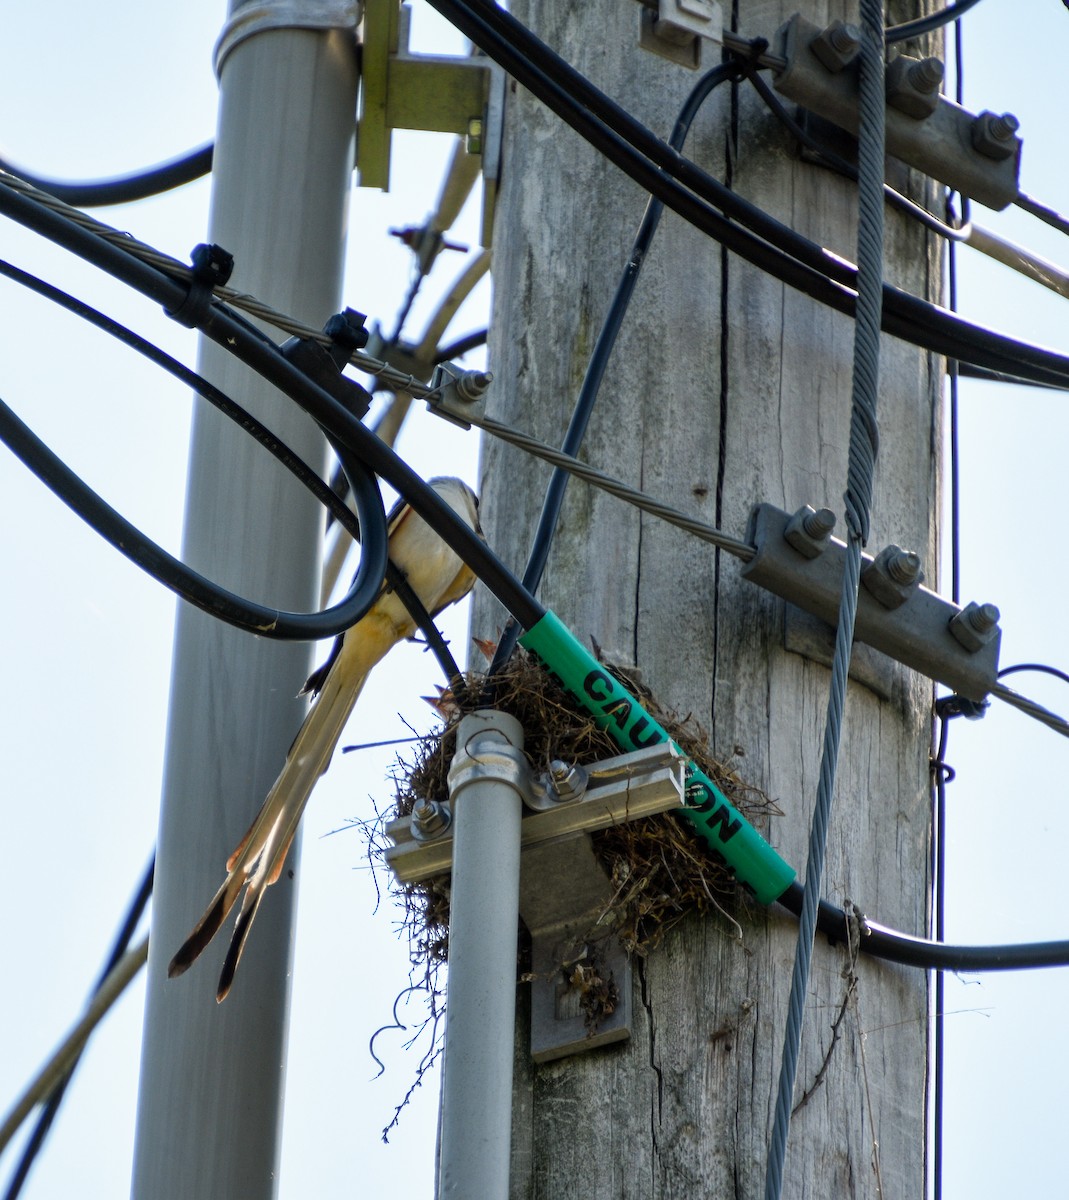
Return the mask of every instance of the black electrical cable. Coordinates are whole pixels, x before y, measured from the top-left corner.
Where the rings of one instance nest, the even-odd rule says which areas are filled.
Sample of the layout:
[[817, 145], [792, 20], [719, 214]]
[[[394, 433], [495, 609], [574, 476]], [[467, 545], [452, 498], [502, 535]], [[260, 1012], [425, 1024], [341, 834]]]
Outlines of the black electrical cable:
[[[487, 0], [431, 0], [432, 5], [619, 167], [690, 222], [755, 265], [810, 296], [848, 315], [853, 315], [855, 267], [778, 222], [680, 156], [586, 80], [514, 18]], [[973, 325], [917, 297], [885, 283], [883, 331], [929, 350], [1014, 377], [1061, 388], [1069, 387], [1069, 362], [1061, 355]], [[702, 201], [706, 197], [736, 220], [729, 220]]]
[[[327, 437], [349, 447], [368, 471], [380, 476], [411, 503], [416, 512], [462, 557], [506, 608], [530, 629], [546, 612], [464, 520], [400, 458], [332, 396], [287, 360], [277, 345], [247, 321], [216, 300], [193, 322], [203, 333], [288, 395], [318, 423]], [[0, 182], [0, 211], [85, 259], [162, 306], [169, 313], [176, 312], [186, 298], [188, 285], [131, 255], [128, 251]]]
[[1069, 673], [1049, 665], [1036, 663], [1021, 663], [1009, 666], [998, 671], [998, 678], [1021, 672], [1035, 672], [1048, 674], [1064, 682], [1069, 683]]
[[[836, 154], [823, 145], [796, 121], [772, 90], [759, 75], [752, 73], [747, 77], [768, 109], [793, 136], [812, 153], [819, 157], [823, 165], [855, 181], [859, 178], [857, 166]], [[953, 225], [941, 219], [885, 183], [884, 190], [887, 202], [949, 242], [965, 241], [971, 231], [971, 224]]]
[[487, 343], [488, 335], [488, 329], [484, 328], [470, 333], [459, 338], [445, 346], [441, 346], [435, 351], [434, 358], [435, 364], [462, 357], [471, 351]]
[[209, 381], [141, 336], [77, 298], [0, 258], [0, 274], [56, 304], [105, 332], [166, 371], [229, 417], [279, 461], [328, 511], [331, 517], [344, 525], [354, 538], [360, 539], [359, 519], [326, 485], [315, 470], [250, 413]]
[[[53, 1089], [44, 1103], [35, 1126], [25, 1144], [11, 1179], [4, 1194], [4, 1200], [16, 1200], [44, 1144], [80, 1060], [80, 1053]], [[93, 994], [98, 993], [106, 980], [126, 952], [150, 898], [153, 888], [155, 856], [153, 855], [115, 938], [105, 964], [93, 988]]]
[[[386, 533], [381, 498], [373, 478], [365, 473], [356, 480], [354, 493], [364, 550], [359, 573], [346, 597], [337, 605], [315, 614], [290, 614], [241, 598], [211, 582], [169, 554], [118, 513], [66, 465], [1, 399], [0, 404], [0, 439], [47, 486], [101, 536], [151, 576], [188, 601], [233, 625], [268, 636], [311, 640], [340, 634], [358, 620], [377, 596], [386, 567]], [[332, 496], [315, 472], [256, 419], [210, 383], [123, 326], [63, 292], [1, 261], [0, 272], [69, 309], [138, 351], [192, 387], [257, 439], [336, 515], [344, 506]]]
[[[200, 375], [118, 322], [65, 292], [1, 259], [0, 274], [5, 276], [84, 319], [124, 343], [173, 375], [237, 423], [292, 473], [348, 532], [356, 540], [361, 541], [361, 521], [327, 485], [312, 468], [245, 409]], [[386, 579], [405, 605], [439, 662], [447, 681], [456, 688], [461, 674], [437, 626], [403, 575], [390, 561], [385, 566]], [[343, 468], [346, 480], [362, 474], [360, 464], [347, 454]], [[153, 575], [168, 587], [167, 579]]]
[[891, 44], [920, 37], [937, 30], [958, 19], [977, 4], [980, 0], [959, 0], [943, 9], [920, 18], [894, 26], [888, 27], [885, 32], [885, 43]]
[[[562, 452], [575, 458], [580, 448], [610, 359], [642, 269], [664, 210], [663, 202], [651, 194], [593, 349], [562, 446]], [[537, 593], [548, 559], [570, 476], [564, 468], [556, 467], [551, 475], [523, 576], [523, 584], [533, 594]], [[708, 96], [723, 83], [739, 79], [750, 69], [740, 60], [717, 65], [699, 79], [684, 102], [669, 139], [669, 145], [676, 150], [681, 150], [695, 118]], [[499, 675], [514, 652], [521, 630], [515, 621], [509, 621], [500, 639], [488, 672], [491, 679]]]
[[[866, 919], [862, 927], [861, 950], [870, 956], [921, 969], [978, 972], [1004, 971], [1069, 966], [1069, 940], [1043, 942], [982, 945], [950, 944], [906, 934]], [[829, 902], [821, 901], [818, 912], [817, 928], [833, 943], [845, 942], [848, 918], [844, 911]], [[777, 902], [795, 915], [800, 914], [803, 888], [795, 881]]]
[[[283, 357], [278, 346], [216, 302], [201, 323], [202, 331], [287, 394], [413, 505], [414, 510], [467, 562], [500, 601], [529, 629], [545, 615], [545, 610], [520, 584], [487, 546], [421, 478], [335, 400]], [[1069, 941], [981, 946], [946, 945], [902, 933], [868, 920], [863, 929], [862, 949], [871, 955], [919, 968], [975, 971], [1010, 970], [1069, 965]], [[96, 265], [172, 312], [181, 302], [185, 291], [183, 285], [35, 202], [22, 197], [0, 184], [0, 210]], [[818, 928], [834, 941], [842, 939], [847, 916], [835, 906], [822, 901], [818, 913]], [[794, 882], [777, 901], [790, 912], [800, 911], [803, 888]]]
[[182, 156], [132, 174], [101, 181], [69, 182], [37, 176], [0, 157], [0, 168], [72, 206], [83, 207], [98, 207], [132, 202], [160, 194], [193, 181], [210, 173], [212, 167], [214, 143], [208, 143]]

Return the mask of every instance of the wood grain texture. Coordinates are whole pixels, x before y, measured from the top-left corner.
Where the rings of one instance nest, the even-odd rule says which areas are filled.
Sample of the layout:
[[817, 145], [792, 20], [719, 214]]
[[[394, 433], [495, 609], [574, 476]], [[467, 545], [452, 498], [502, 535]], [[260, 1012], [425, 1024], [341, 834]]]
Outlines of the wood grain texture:
[[[850, 408], [852, 323], [743, 263], [668, 213], [655, 240], [581, 457], [741, 537], [754, 503], [842, 507]], [[726, 922], [692, 919], [673, 930], [635, 970], [635, 1033], [626, 1045], [534, 1068], [527, 1059], [523, 996], [517, 1038], [512, 1193], [513, 1198], [760, 1197], [797, 930], [792, 917], [750, 905], [743, 910], [741, 944]], [[783, 604], [742, 580], [732, 559], [573, 481], [541, 594], [582, 639], [637, 664], [660, 699], [704, 723], [716, 753], [780, 805], [766, 833], [802, 876], [819, 766], [830, 672], [783, 649]], [[590, 353], [643, 208], [644, 195], [520, 88], [509, 86], [505, 164], [495, 230], [492, 415], [559, 445]], [[856, 1007], [849, 1008], [823, 1082], [793, 1122], [783, 1195], [796, 1198], [877, 1196], [873, 1143], [877, 1142], [885, 1198], [924, 1195], [927, 983], [923, 973], [862, 961]], [[894, 697], [886, 702], [851, 684], [823, 893], [910, 933], [927, 931], [931, 684], [896, 667]], [[790, 225], [850, 259], [855, 258], [854, 185], [795, 160], [784, 136], [747, 87], [719, 89], [697, 120], [687, 151], [697, 162]], [[885, 337], [879, 412], [882, 437], [870, 549], [894, 540], [923, 554], [928, 581], [935, 580], [939, 360]], [[638, 5], [627, 0], [516, 0], [515, 15], [663, 137], [696, 76], [637, 48]], [[547, 468], [488, 440], [483, 460], [483, 517], [490, 542], [520, 571], [548, 478]], [[845, 952], [817, 939], [797, 1094], [819, 1073], [844, 994]], [[922, 231], [890, 216], [888, 278], [923, 295], [939, 294], [938, 249]], [[792, 7], [743, 1], [737, 26], [742, 34], [770, 36]], [[476, 605], [475, 633], [491, 637], [501, 628], [502, 611], [483, 596]], [[811, 20], [857, 15], [841, 6], [817, 5]]]

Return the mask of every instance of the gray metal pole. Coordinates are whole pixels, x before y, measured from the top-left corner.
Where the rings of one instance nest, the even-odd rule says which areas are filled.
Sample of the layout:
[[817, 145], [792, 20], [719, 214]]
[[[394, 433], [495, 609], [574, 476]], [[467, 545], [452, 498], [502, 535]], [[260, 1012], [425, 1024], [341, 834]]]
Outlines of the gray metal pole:
[[[225, 858], [249, 824], [282, 762], [304, 708], [294, 698], [309, 665], [310, 646], [259, 640], [180, 604], [178, 612], [157, 862], [132, 1190], [136, 1199], [259, 1200], [276, 1194], [295, 887], [293, 864], [263, 906], [233, 994], [219, 1007], [213, 998], [223, 947], [213, 948], [195, 968], [174, 982], [166, 979], [166, 964], [222, 879]], [[357, 69], [351, 13], [354, 7], [304, 0], [277, 19], [267, 6], [234, 4], [217, 52], [221, 86], [209, 238], [235, 254], [233, 284], [318, 327], [340, 304], [341, 264], [349, 182], [353, 163]], [[183, 555], [195, 568], [244, 595], [292, 609], [315, 608], [322, 513], [255, 443], [199, 400], [193, 422]], [[201, 343], [200, 371], [262, 418], [309, 462], [323, 461], [321, 435], [292, 405], [218, 348]]]
[[523, 731], [518, 721], [505, 713], [488, 710], [466, 716], [458, 726], [457, 753], [449, 777], [455, 831], [450, 905], [448, 997], [443, 1071], [439, 1197], [502, 1200], [508, 1195], [510, 1146], [522, 796], [529, 768], [522, 754]]

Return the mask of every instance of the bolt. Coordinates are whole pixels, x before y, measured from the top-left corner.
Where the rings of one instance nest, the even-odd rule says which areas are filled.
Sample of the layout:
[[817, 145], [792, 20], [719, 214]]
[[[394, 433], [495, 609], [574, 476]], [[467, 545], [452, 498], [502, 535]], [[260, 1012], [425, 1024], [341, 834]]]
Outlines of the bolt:
[[888, 573], [895, 582], [904, 585], [911, 585], [917, 580], [920, 573], [920, 557], [914, 552], [895, 548], [893, 552], [887, 556], [886, 565]]
[[456, 379], [456, 391], [459, 398], [467, 402], [473, 403], [478, 400], [486, 393], [493, 378], [493, 373], [486, 371], [468, 370]]
[[929, 57], [912, 64], [908, 69], [907, 76], [911, 85], [921, 92], [927, 93], [936, 92], [942, 84], [945, 74], [945, 68], [943, 63], [939, 58]]
[[559, 803], [577, 799], [585, 793], [588, 782], [588, 773], [580, 766], [560, 760], [553, 760], [549, 767], [550, 793]]
[[1000, 611], [996, 605], [990, 603], [980, 604], [966, 610], [966, 618], [971, 627], [979, 634], [987, 633], [998, 623], [1000, 616]]
[[806, 534], [815, 539], [821, 540], [827, 537], [835, 527], [836, 519], [833, 511], [826, 507], [804, 514], [801, 524]]
[[1017, 118], [1011, 113], [997, 114], [986, 110], [975, 118], [971, 127], [971, 138], [974, 148], [986, 157], [996, 160], [1008, 159], [1016, 152], [1016, 134], [1020, 124]]
[[810, 505], [805, 505], [793, 514], [785, 527], [783, 536], [794, 549], [807, 558], [813, 559], [822, 554], [835, 523], [835, 515], [830, 509], [824, 508], [815, 511]]
[[838, 73], [847, 67], [856, 57], [860, 46], [861, 34], [857, 25], [840, 20], [836, 20], [812, 40], [810, 48], [821, 63], [829, 72]]
[[860, 41], [860, 32], [857, 26], [843, 21], [836, 21], [826, 30], [829, 42], [839, 52], [848, 52], [856, 49]]
[[885, 87], [888, 104], [899, 111], [916, 120], [925, 120], [933, 114], [939, 103], [939, 91], [944, 75], [944, 64], [937, 58], [915, 59], [905, 56], [898, 56], [888, 64], [885, 79]]
[[479, 118], [469, 118], [465, 142], [465, 152], [470, 155], [481, 155], [483, 140], [483, 121]]
[[450, 821], [448, 812], [438, 802], [431, 800], [424, 800], [417, 803], [411, 812], [412, 831], [414, 836], [419, 840], [428, 840], [440, 836], [448, 828]]
[[949, 630], [958, 642], [970, 653], [975, 653], [994, 641], [998, 636], [999, 609], [993, 604], [979, 604], [972, 602], [950, 619]]

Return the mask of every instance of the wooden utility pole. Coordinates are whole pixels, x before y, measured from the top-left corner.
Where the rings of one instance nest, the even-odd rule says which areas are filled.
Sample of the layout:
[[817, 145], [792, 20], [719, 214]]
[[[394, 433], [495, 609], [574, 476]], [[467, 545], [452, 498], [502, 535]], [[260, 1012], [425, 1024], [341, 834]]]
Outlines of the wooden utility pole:
[[[523, 1015], [518, 1027], [511, 1194], [515, 1197], [761, 1197], [797, 928], [787, 913], [746, 904], [738, 914], [743, 939], [719, 919], [689, 918], [635, 965], [633, 1034], [626, 1044], [532, 1067]], [[841, 518], [849, 420], [853, 323], [738, 259], [671, 214], [666, 214], [638, 288], [583, 451], [588, 461], [741, 537], [753, 504], [830, 506]], [[541, 596], [587, 643], [592, 636], [617, 661], [633, 661], [661, 701], [703, 722], [715, 754], [779, 805], [765, 834], [802, 876], [817, 780], [830, 674], [826, 666], [785, 648], [785, 631], [798, 632], [783, 603], [740, 578], [739, 563], [605, 495], [572, 482]], [[495, 233], [492, 415], [559, 445], [594, 342], [645, 203], [645, 194], [521, 88], [511, 84]], [[784, 1197], [875, 1197], [921, 1197], [925, 1189], [927, 982], [924, 972], [849, 957], [817, 936], [796, 1098], [814, 1089], [792, 1123]], [[851, 681], [825, 877], [824, 895], [902, 930], [923, 935], [928, 923], [930, 682], [888, 663], [876, 690]], [[737, 191], [820, 244], [856, 261], [856, 185], [796, 158], [787, 137], [747, 85], [720, 88], [695, 124], [687, 154]], [[927, 579], [935, 580], [940, 359], [884, 337], [879, 406], [881, 434], [870, 551], [894, 541], [921, 554]], [[696, 75], [638, 47], [639, 5], [622, 0], [514, 0], [513, 13], [655, 132], [665, 137]], [[521, 570], [549, 472], [542, 464], [489, 440], [483, 463], [483, 517], [491, 544]], [[920, 295], [939, 296], [939, 247], [922, 228], [888, 212], [886, 277]], [[771, 37], [793, 5], [739, 4], [738, 33]], [[476, 610], [476, 632], [493, 637], [504, 618], [484, 596]], [[815, 22], [858, 15], [848, 7], [820, 4], [806, 15]]]

